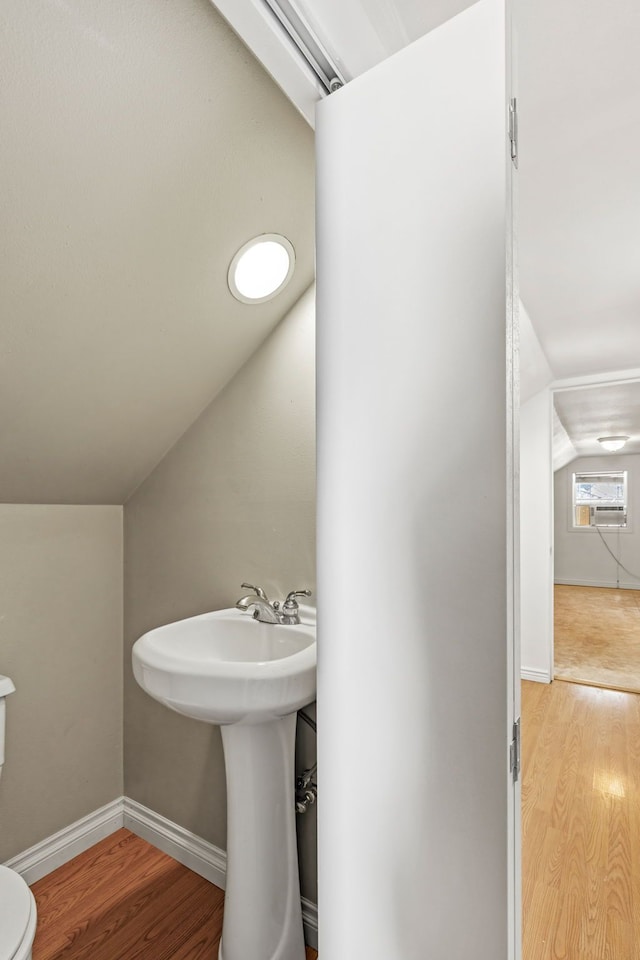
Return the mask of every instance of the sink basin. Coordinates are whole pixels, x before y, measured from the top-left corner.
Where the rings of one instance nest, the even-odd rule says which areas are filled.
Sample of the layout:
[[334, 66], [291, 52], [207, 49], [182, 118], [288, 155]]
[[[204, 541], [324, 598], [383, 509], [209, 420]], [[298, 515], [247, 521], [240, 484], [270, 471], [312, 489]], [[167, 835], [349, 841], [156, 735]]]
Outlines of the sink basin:
[[133, 670], [137, 682], [150, 696], [181, 714], [218, 725], [263, 723], [291, 714], [316, 699], [316, 643], [315, 612], [313, 608], [300, 605], [300, 625], [269, 624], [256, 621], [249, 613], [230, 608], [190, 618], [153, 629], [138, 639], [133, 648]]

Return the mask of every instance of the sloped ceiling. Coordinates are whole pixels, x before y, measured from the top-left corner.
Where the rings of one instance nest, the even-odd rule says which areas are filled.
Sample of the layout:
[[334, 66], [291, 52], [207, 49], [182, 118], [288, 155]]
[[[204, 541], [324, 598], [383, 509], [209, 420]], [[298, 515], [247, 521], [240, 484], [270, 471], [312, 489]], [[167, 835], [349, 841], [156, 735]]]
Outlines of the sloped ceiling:
[[472, 5], [476, 0], [375, 0], [297, 0], [298, 7], [315, 33], [332, 53], [348, 79], [356, 77]]
[[640, 167], [640, 58], [636, 52], [640, 30], [640, 4], [635, 0], [621, 0], [609, 5], [596, 0], [517, 0], [519, 43], [519, 114], [520, 144], [518, 225], [521, 293], [555, 376], [561, 378], [640, 367], [640, 191], [637, 184]]
[[577, 457], [577, 452], [562, 423], [554, 406], [553, 412], [552, 427], [552, 461], [553, 471], [555, 472], [569, 463]]
[[[283, 316], [313, 280], [313, 133], [207, 0], [153, 3], [147, 0], [5, 0], [0, 6], [1, 121], [0, 171], [0, 502], [122, 503]], [[284, 233], [297, 251], [297, 268], [291, 285], [276, 300], [257, 306], [240, 305], [227, 291], [226, 274], [232, 254], [250, 237], [265, 232]]]

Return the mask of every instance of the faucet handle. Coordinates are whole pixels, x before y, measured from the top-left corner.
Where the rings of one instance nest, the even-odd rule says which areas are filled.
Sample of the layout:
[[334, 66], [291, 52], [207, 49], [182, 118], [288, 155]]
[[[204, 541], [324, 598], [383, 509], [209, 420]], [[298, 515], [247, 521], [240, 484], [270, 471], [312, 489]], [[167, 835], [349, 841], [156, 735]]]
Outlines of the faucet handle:
[[309, 589], [302, 589], [304, 590], [291, 591], [287, 596], [284, 602], [284, 606], [295, 606], [297, 609], [297, 601], [294, 599], [298, 596], [311, 596], [312, 591]]
[[258, 597], [268, 603], [268, 598], [265, 592], [262, 587], [244, 582], [240, 585], [242, 589], [249, 589], [253, 591]]
[[281, 608], [281, 623], [289, 625], [300, 624], [299, 607], [295, 597], [299, 596], [311, 596], [311, 590], [305, 588], [304, 590], [292, 591], [288, 594]]

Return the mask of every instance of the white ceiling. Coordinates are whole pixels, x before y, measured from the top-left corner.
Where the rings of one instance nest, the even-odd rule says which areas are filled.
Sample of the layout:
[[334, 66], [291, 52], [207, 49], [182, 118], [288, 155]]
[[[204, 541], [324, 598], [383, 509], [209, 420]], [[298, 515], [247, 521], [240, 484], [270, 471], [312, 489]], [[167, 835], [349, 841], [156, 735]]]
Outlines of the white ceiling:
[[[517, 11], [519, 36], [518, 87], [520, 143], [518, 233], [520, 264], [520, 291], [556, 379], [640, 368], [640, 59], [637, 55], [637, 39], [640, 34], [640, 6], [636, 0], [622, 0], [605, 6], [595, 0], [538, 0], [534, 3], [519, 1]], [[629, 381], [554, 394], [554, 405], [561, 424], [578, 456], [602, 455], [597, 437], [624, 433], [633, 437], [624, 452], [640, 452], [640, 385]]]
[[520, 109], [519, 234], [521, 293], [556, 378], [570, 377], [640, 366], [640, 60], [637, 49], [640, 35], [640, 4], [635, 0], [604, 4], [599, 0], [537, 0], [519, 3], [519, 105]]
[[640, 381], [627, 383], [608, 384], [597, 387], [559, 391], [554, 394], [554, 406], [560, 421], [569, 436], [578, 456], [608, 456], [598, 442], [598, 437], [625, 435], [631, 437], [623, 450], [623, 454], [640, 454], [640, 434], [637, 429], [640, 419]]
[[377, 0], [297, 0], [297, 7], [342, 68], [343, 74], [350, 79], [356, 77], [473, 4], [474, 0]]
[[[0, 502], [122, 503], [259, 344], [313, 279], [314, 148], [312, 131], [206, 0], [29, 0], [3, 0], [0, 11], [0, 183]], [[297, 250], [297, 269], [290, 287], [273, 302], [257, 306], [240, 305], [228, 292], [225, 275], [233, 253], [248, 238], [263, 232], [282, 232]]]

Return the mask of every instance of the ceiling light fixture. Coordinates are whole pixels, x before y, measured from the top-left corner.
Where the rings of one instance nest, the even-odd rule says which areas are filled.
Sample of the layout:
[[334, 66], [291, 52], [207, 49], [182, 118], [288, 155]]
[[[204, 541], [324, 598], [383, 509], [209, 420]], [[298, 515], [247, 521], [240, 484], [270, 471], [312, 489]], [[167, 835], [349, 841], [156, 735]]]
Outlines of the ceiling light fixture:
[[598, 441], [604, 449], [610, 452], [616, 452], [623, 448], [626, 443], [630, 438], [627, 436], [610, 436], [598, 438]]
[[263, 234], [245, 243], [236, 253], [231, 262], [228, 273], [228, 285], [233, 296], [241, 302], [256, 304], [270, 300], [283, 290], [293, 275], [295, 264], [295, 251], [289, 240], [283, 236], [276, 234]]

